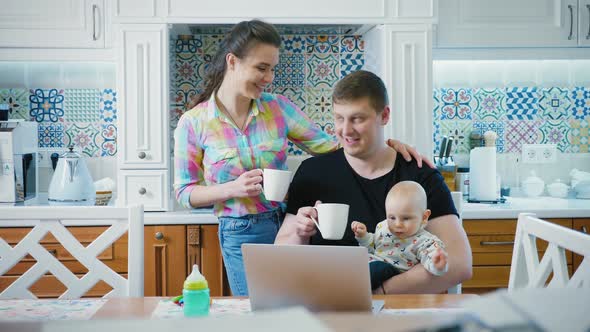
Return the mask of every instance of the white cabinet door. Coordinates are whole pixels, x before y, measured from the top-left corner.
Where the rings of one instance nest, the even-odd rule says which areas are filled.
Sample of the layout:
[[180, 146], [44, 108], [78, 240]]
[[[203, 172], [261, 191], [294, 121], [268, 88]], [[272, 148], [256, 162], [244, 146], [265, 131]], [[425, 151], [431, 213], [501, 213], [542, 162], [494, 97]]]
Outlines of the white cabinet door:
[[0, 0], [0, 47], [51, 48], [103, 48], [105, 44], [105, 17], [104, 0], [53, 0], [49, 1], [39, 0]]
[[112, 0], [113, 20], [115, 22], [137, 23], [142, 22], [155, 23], [163, 21], [164, 10], [165, 6], [165, 1], [159, 0]]
[[218, 0], [214, 1], [206, 0], [169, 0], [168, 17], [201, 17], [224, 18], [328, 18], [382, 18], [386, 16], [387, 10], [387, 0], [366, 0], [362, 1], [354, 0], [300, 0], [296, 1], [288, 0]]
[[581, 46], [590, 46], [590, 0], [579, 0], [578, 9], [578, 44]]
[[120, 26], [119, 40], [120, 48], [118, 68], [118, 87], [122, 101], [121, 126], [121, 149], [119, 153], [119, 169], [167, 169], [169, 164], [168, 95], [168, 33], [166, 24], [124, 24]]
[[142, 204], [145, 211], [167, 211], [170, 206], [170, 187], [169, 174], [167, 170], [120, 170], [118, 174], [119, 191], [117, 205], [120, 206], [127, 206], [135, 204]]
[[378, 74], [387, 86], [391, 110], [391, 118], [385, 128], [385, 138], [395, 138], [405, 142], [412, 142], [419, 151], [426, 152], [433, 151], [432, 130], [432, 28], [428, 25], [385, 25], [374, 28], [365, 35], [365, 69], [369, 70]]
[[578, 32], [577, 24], [578, 18], [578, 0], [444, 0], [439, 2], [439, 22], [437, 34], [437, 47], [441, 48], [470, 47], [562, 47], [577, 46]]

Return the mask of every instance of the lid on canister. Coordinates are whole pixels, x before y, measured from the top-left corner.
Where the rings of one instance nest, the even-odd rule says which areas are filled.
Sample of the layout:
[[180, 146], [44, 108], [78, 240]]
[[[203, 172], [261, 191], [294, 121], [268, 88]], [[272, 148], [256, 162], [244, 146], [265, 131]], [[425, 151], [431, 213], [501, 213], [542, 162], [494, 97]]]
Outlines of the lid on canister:
[[469, 173], [469, 169], [470, 171], [469, 167], [458, 167], [457, 170], [458, 173]]

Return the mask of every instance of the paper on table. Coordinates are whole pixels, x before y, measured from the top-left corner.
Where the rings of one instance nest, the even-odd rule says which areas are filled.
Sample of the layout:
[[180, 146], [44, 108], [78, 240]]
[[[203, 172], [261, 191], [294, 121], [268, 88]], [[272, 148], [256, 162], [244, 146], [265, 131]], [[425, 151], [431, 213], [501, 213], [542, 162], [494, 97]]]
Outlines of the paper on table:
[[[226, 314], [242, 315], [251, 313], [251, 308], [249, 299], [213, 299], [210, 310], [210, 315], [214, 316]], [[183, 318], [184, 316], [182, 307], [169, 300], [161, 300], [152, 313], [151, 318], [160, 319], [174, 319]]]
[[382, 315], [411, 315], [416, 314], [421, 315], [430, 314], [437, 315], [435, 314], [452, 315], [462, 315], [470, 312], [465, 309], [461, 308], [421, 308], [419, 309], [384, 309], [379, 313]]
[[25, 300], [6, 300], [0, 301], [0, 320], [31, 320], [35, 321], [54, 320], [84, 320], [89, 319], [102, 307], [106, 300], [100, 299], [84, 300], [86, 299], [74, 300], [34, 300], [29, 299]]

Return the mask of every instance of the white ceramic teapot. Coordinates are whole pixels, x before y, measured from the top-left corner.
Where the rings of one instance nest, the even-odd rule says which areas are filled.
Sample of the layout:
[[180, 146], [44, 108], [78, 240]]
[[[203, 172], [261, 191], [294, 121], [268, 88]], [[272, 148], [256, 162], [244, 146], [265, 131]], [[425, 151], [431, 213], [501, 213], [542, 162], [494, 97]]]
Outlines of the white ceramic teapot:
[[93, 203], [96, 196], [93, 180], [83, 159], [79, 154], [73, 151], [73, 146], [70, 146], [68, 151], [59, 156], [58, 162], [49, 186], [48, 195], [49, 201], [56, 202], [84, 202]]

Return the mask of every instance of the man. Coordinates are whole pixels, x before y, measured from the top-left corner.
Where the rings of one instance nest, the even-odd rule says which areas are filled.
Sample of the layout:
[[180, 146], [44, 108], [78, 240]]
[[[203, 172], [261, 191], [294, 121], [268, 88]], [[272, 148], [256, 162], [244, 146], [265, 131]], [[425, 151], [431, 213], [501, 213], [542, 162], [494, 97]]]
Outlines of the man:
[[[472, 256], [467, 237], [459, 222], [450, 193], [438, 171], [427, 167], [419, 168], [414, 161], [408, 162], [384, 143], [383, 128], [389, 120], [391, 111], [388, 105], [386, 88], [380, 78], [368, 71], [357, 71], [347, 76], [337, 83], [333, 93], [334, 114], [336, 135], [342, 148], [334, 152], [305, 160], [300, 166], [290, 186], [287, 207], [287, 215], [274, 243], [280, 244], [358, 245], [350, 226], [353, 221], [364, 222], [369, 230], [374, 231], [377, 223], [386, 219], [385, 200], [388, 191], [396, 183], [407, 180], [417, 181], [425, 189], [428, 199], [428, 207], [432, 213], [426, 229], [440, 238], [445, 245], [448, 253], [448, 272], [443, 276], [435, 276], [419, 265], [386, 281], [375, 293], [438, 293], [471, 277]], [[312, 207], [319, 202], [334, 203], [344, 203], [350, 205], [349, 218], [345, 234], [342, 240], [333, 241], [323, 239], [316, 229], [311, 217], [317, 218], [317, 211]]]

